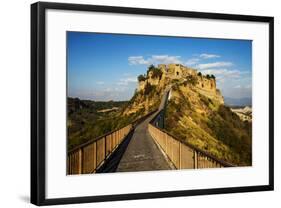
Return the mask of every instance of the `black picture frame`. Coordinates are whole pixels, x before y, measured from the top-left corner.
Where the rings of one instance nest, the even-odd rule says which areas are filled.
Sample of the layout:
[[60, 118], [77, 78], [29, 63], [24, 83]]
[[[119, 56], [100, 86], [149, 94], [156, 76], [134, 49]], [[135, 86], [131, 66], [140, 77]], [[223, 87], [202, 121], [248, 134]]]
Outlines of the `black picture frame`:
[[[31, 5], [31, 203], [38, 205], [44, 205], [65, 204], [95, 202], [140, 199], [186, 196], [213, 194], [261, 191], [268, 191], [274, 189], [274, 18], [266, 16], [255, 16], [228, 14], [207, 13], [182, 11], [124, 7], [98, 6], [92, 5], [74, 4], [39, 2]], [[45, 124], [46, 112], [45, 71], [45, 31], [46, 22], [45, 19], [47, 9], [70, 10], [79, 11], [117, 13], [126, 14], [150, 15], [161, 16], [197, 18], [206, 19], [229, 20], [255, 22], [261, 22], [269, 24], [269, 108], [269, 184], [260, 186], [252, 186], [229, 188], [216, 188], [196, 190], [168, 191], [148, 193], [134, 193], [115, 195], [92, 196], [64, 198], [47, 199], [45, 191], [46, 188], [45, 163], [46, 156], [45, 137], [46, 133]]]

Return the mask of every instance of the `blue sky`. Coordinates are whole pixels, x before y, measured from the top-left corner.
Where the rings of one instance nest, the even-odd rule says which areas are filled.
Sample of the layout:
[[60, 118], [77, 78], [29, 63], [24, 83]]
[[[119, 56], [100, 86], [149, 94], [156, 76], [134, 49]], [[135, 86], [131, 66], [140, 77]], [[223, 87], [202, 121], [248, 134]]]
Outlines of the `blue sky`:
[[68, 96], [99, 101], [118, 100], [129, 100], [132, 96], [137, 86], [137, 75], [146, 73], [147, 67], [151, 64], [156, 65], [160, 63], [178, 63], [195, 68], [205, 74], [214, 74], [217, 79], [217, 86], [225, 97], [237, 98], [252, 97], [252, 42], [247, 40], [234, 40], [195, 38], [187, 38], [154, 36], [111, 34], [88, 33], [76, 32], [67, 32], [67, 52], [68, 92]]

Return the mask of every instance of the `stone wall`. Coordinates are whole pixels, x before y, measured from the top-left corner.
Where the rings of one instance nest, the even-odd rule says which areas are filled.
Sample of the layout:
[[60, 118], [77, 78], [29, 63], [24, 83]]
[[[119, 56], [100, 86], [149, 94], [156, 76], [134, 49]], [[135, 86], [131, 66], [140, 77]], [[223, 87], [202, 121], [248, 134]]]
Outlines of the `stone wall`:
[[170, 64], [166, 66], [160, 65], [161, 69], [162, 69], [166, 68], [166, 72], [167, 76], [173, 79], [178, 79], [183, 78], [189, 75], [194, 75], [194, 77], [197, 73], [197, 70], [184, 66], [180, 64]]
[[196, 87], [201, 88], [208, 91], [216, 92], [216, 83], [215, 79], [211, 78], [209, 78], [209, 79], [204, 76], [198, 76], [198, 80], [196, 86]]
[[222, 95], [221, 94], [220, 90], [216, 89], [215, 91], [211, 91], [203, 88], [196, 87], [197, 92], [211, 99], [215, 100], [221, 104], [224, 104], [224, 100]]

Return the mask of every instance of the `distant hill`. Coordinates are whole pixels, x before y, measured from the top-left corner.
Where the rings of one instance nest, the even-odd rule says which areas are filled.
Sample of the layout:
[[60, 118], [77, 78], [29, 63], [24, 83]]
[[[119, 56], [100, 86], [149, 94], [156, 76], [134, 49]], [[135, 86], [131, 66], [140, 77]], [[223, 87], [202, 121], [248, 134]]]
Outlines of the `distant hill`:
[[73, 148], [78, 145], [100, 136], [115, 129], [122, 127], [132, 122], [136, 118], [131, 116], [123, 116], [122, 114], [124, 109], [128, 105], [128, 101], [107, 101], [109, 102], [101, 101], [81, 100], [78, 98], [69, 98], [67, 99], [68, 111], [67, 123], [68, 129], [68, 148], [69, 150]]
[[78, 111], [80, 109], [90, 109], [96, 111], [101, 111], [105, 109], [108, 109], [121, 107], [128, 103], [128, 101], [99, 101], [85, 100], [81, 100], [78, 98], [74, 98], [68, 97], [68, 102], [67, 100], [68, 108], [68, 113], [71, 114], [74, 112]]
[[249, 97], [240, 98], [236, 98], [224, 97], [225, 104], [228, 106], [252, 106], [252, 99]]

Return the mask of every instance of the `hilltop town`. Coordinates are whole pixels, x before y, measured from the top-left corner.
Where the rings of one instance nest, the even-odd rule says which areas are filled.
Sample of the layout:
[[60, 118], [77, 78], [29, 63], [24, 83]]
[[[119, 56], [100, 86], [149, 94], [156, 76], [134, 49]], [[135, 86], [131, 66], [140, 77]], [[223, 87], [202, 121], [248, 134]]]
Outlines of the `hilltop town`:
[[200, 93], [201, 93], [208, 97], [212, 99], [217, 99], [223, 105], [224, 101], [219, 89], [216, 88], [216, 81], [214, 75], [207, 75], [205, 76], [203, 75], [195, 69], [184, 66], [180, 64], [169, 64], [167, 65], [163, 64], [159, 64], [157, 68], [161, 70], [161, 74], [162, 74], [160, 79], [157, 79], [154, 75], [153, 77], [154, 73], [153, 69], [149, 71], [146, 79], [143, 79], [139, 80], [138, 92], [144, 89], [147, 84], [150, 84], [155, 86], [159, 84], [162, 88], [167, 82], [171, 82], [172, 80], [187, 81], [191, 78], [195, 81], [195, 86]]
[[[166, 65], [164, 64], [160, 64], [156, 67], [152, 65], [148, 68], [147, 74], [139, 75], [138, 80], [138, 86], [136, 92], [134, 96], [134, 101], [133, 105], [125, 111], [125, 114], [129, 114], [134, 113], [140, 110], [144, 105], [146, 113], [158, 104], [159, 98], [162, 94], [161, 93], [165, 87], [174, 83], [184, 83], [188, 87], [192, 86], [197, 92], [211, 99], [216, 101], [221, 104], [224, 104], [224, 100], [219, 89], [217, 89], [216, 84], [216, 79], [214, 75], [204, 75], [200, 72], [195, 69], [185, 66], [181, 64], [170, 64]], [[145, 100], [139, 96], [143, 94], [149, 94], [151, 96]], [[151, 93], [146, 93], [151, 90], [156, 92], [153, 94], [157, 96], [152, 96]], [[173, 90], [170, 95], [173, 96]], [[140, 104], [144, 101], [143, 105]]]

